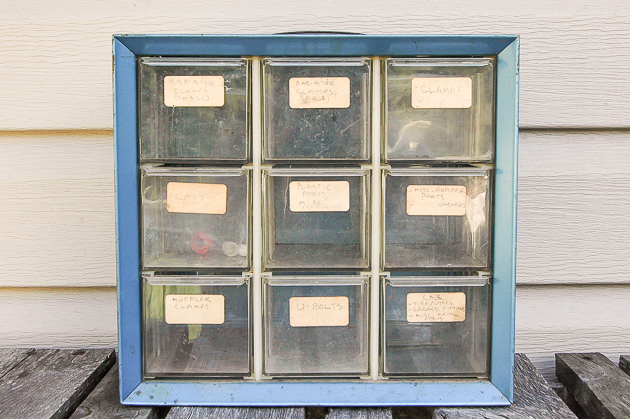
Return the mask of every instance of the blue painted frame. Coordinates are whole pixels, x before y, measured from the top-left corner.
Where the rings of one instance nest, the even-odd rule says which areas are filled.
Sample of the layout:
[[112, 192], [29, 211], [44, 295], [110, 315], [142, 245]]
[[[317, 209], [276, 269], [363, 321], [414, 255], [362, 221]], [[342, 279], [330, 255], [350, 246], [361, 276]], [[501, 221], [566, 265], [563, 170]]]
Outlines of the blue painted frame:
[[[122, 403], [137, 405], [275, 406], [314, 405], [341, 406], [394, 406], [399, 405], [458, 406], [507, 405], [513, 401], [516, 235], [519, 36], [406, 36], [344, 35], [241, 35], [234, 36], [212, 35], [115, 35], [113, 41], [114, 65], [114, 127], [116, 171], [116, 205], [120, 395]], [[139, 180], [137, 138], [137, 90], [136, 59], [140, 56], [216, 56], [220, 57], [303, 56], [360, 56], [403, 57], [426, 56], [442, 57], [496, 56], [497, 62], [496, 135], [493, 277], [491, 364], [489, 380], [460, 380], [444, 379], [322, 381], [271, 380], [261, 382], [247, 381], [222, 381], [142, 380], [141, 339], [141, 315], [138, 189]]]

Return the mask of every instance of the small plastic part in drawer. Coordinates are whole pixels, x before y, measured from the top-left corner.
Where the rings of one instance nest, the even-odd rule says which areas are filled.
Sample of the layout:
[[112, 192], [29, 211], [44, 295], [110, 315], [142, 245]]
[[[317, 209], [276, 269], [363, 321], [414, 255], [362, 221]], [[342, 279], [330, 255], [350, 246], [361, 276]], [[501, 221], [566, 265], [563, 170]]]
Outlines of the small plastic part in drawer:
[[249, 170], [234, 168], [211, 169], [167, 168], [145, 168], [142, 172], [141, 190], [142, 198], [142, 243], [143, 267], [150, 269], [198, 269], [207, 268], [244, 270], [250, 266], [249, 214], [250, 202]]

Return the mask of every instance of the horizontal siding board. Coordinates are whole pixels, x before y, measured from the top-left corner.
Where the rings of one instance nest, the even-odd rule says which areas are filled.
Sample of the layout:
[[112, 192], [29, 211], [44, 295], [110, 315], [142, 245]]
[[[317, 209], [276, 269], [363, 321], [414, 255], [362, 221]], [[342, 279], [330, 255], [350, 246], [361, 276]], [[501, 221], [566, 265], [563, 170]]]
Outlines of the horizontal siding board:
[[251, 1], [236, 7], [232, 4], [210, 6], [198, 0], [185, 7], [168, 2], [115, 2], [106, 6], [73, 1], [38, 4], [36, 7], [11, 8], [5, 16], [0, 33], [4, 41], [0, 48], [0, 75], [4, 82], [0, 97], [0, 105], [6, 110], [0, 123], [0, 130], [47, 129], [106, 129], [112, 127], [111, 82], [111, 34], [116, 33], [271, 33], [290, 31], [336, 30], [388, 34], [414, 34], [420, 26], [424, 34], [469, 34], [504, 33], [521, 35], [521, 126], [532, 128], [567, 127], [630, 127], [630, 116], [625, 105], [630, 92], [630, 80], [626, 75], [630, 65], [630, 32], [626, 30], [630, 19], [630, 11], [619, 2], [577, 5], [567, 0], [556, 2], [534, 2], [460, 1], [456, 4], [431, 0], [423, 3], [407, 2], [384, 3], [375, 1], [323, 2], [314, 7], [304, 0], [291, 3], [290, 7], [279, 1]]
[[111, 135], [66, 134], [62, 135], [24, 135], [0, 136], [0, 195], [4, 198], [0, 207], [0, 247], [2, 275], [0, 279], [0, 286], [10, 287], [29, 286], [115, 286], [115, 254], [113, 162], [113, 143]]
[[630, 277], [619, 273], [630, 271], [630, 259], [627, 252], [630, 247], [630, 156], [630, 132], [567, 132], [523, 132], [520, 137], [519, 176], [517, 281], [521, 283], [538, 284], [579, 283], [630, 283]]
[[553, 353], [566, 352], [600, 352], [616, 361], [630, 345], [630, 311], [627, 306], [630, 299], [630, 286], [625, 285], [615, 286], [548, 286], [527, 286], [517, 287], [516, 325], [516, 351], [526, 353], [546, 377], [553, 377], [555, 369]]
[[0, 318], [12, 320], [0, 322], [0, 332], [3, 337], [2, 347], [62, 348], [117, 347], [117, 329], [116, 289], [112, 288], [84, 288], [80, 289], [64, 288], [0, 288]]
[[[115, 286], [115, 248], [113, 178], [113, 144], [111, 135], [73, 133], [60, 135], [22, 135], [0, 136], [0, 192], [5, 199], [0, 207], [0, 252], [3, 256], [0, 265], [3, 269], [0, 286], [24, 287], [43, 286]], [[521, 132], [520, 141], [517, 281], [521, 284], [547, 284], [630, 283], [630, 277], [619, 273], [630, 270], [630, 260], [627, 256], [630, 240], [630, 196], [628, 189], [630, 178], [630, 132], [536, 132]]]
[[[627, 308], [630, 300], [630, 286], [521, 286], [517, 287], [516, 350], [527, 354], [548, 379], [554, 375], [554, 354], [560, 352], [594, 351], [603, 353], [615, 361], [630, 348], [630, 313]], [[0, 323], [0, 334], [4, 335], [3, 347], [56, 347], [65, 348], [88, 347], [112, 347], [116, 345], [116, 292], [113, 288], [72, 289], [68, 288], [50, 289], [0, 288], [0, 317], [19, 320]]]

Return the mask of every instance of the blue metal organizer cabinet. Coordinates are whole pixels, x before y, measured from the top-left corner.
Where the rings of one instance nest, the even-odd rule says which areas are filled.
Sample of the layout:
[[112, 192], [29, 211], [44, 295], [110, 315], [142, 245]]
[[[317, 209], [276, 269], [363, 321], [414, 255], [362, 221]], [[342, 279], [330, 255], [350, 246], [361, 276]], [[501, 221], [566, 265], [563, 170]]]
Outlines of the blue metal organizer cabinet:
[[[513, 398], [516, 224], [518, 118], [518, 76], [519, 38], [514, 36], [392, 36], [352, 35], [251, 35], [235, 36], [201, 35], [196, 36], [116, 35], [113, 40], [114, 62], [114, 89], [118, 279], [120, 391], [122, 403], [140, 405], [275, 406], [308, 405], [345, 406], [388, 406], [403, 405], [454, 406], [509, 405]], [[226, 379], [196, 378], [144, 379], [142, 353], [142, 282], [141, 265], [138, 126], [138, 58], [157, 57], [175, 57], [259, 58], [266, 57], [449, 57], [494, 57], [496, 65], [495, 108], [495, 147], [492, 219], [491, 318], [488, 378], [386, 378], [373, 374], [372, 379], [284, 379]], [[260, 262], [254, 260], [254, 281], [261, 281]], [[260, 203], [260, 197], [254, 196], [254, 204]], [[254, 125], [261, 122], [254, 115]], [[261, 310], [259, 302], [253, 309]]]

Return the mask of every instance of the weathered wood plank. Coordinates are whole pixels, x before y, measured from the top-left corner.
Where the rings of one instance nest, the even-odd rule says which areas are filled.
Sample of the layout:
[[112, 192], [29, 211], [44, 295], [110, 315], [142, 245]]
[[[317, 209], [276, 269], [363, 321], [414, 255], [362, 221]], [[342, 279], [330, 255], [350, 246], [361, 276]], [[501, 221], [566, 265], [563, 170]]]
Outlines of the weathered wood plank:
[[68, 350], [51, 349], [47, 350], [38, 350], [20, 363], [7, 374], [0, 379], [0, 416], [4, 419], [22, 419], [26, 418], [41, 419], [58, 419], [65, 418], [78, 406], [115, 362], [115, 352], [111, 349], [77, 350]]
[[120, 404], [119, 397], [119, 380], [117, 364], [116, 363], [81, 404], [72, 414], [69, 419], [158, 419], [164, 417], [168, 408], [156, 407], [126, 406]]
[[630, 375], [630, 355], [621, 355], [619, 361], [619, 368], [627, 374]]
[[609, 419], [626, 419], [630, 417], [630, 377], [622, 372], [613, 362], [600, 353], [568, 353], [564, 354], [556, 354], [556, 374], [558, 378], [572, 394], [585, 411], [594, 418]]
[[169, 412], [165, 419], [303, 419], [306, 417], [305, 412], [305, 408], [220, 408], [198, 407], [174, 407]]
[[392, 410], [388, 408], [331, 408], [326, 416], [326, 419], [393, 419]]
[[555, 386], [550, 383], [551, 386], [554, 391], [567, 406], [577, 417], [579, 419], [591, 419], [589, 415], [585, 412], [569, 391], [561, 384], [558, 381]]
[[4, 377], [8, 373], [21, 362], [29, 356], [34, 354], [35, 350], [27, 348], [16, 348], [12, 349], [6, 348], [2, 348], [0, 351], [0, 378]]
[[392, 407], [392, 414], [395, 419], [431, 419], [432, 409], [421, 407], [410, 407]]
[[529, 360], [524, 354], [516, 354], [515, 361], [515, 378], [514, 403], [509, 407], [457, 408], [439, 408], [434, 410], [434, 417], [438, 419], [470, 419], [487, 418], [522, 419], [526, 418], [537, 419], [564, 419], [576, 417], [555, 393]]

